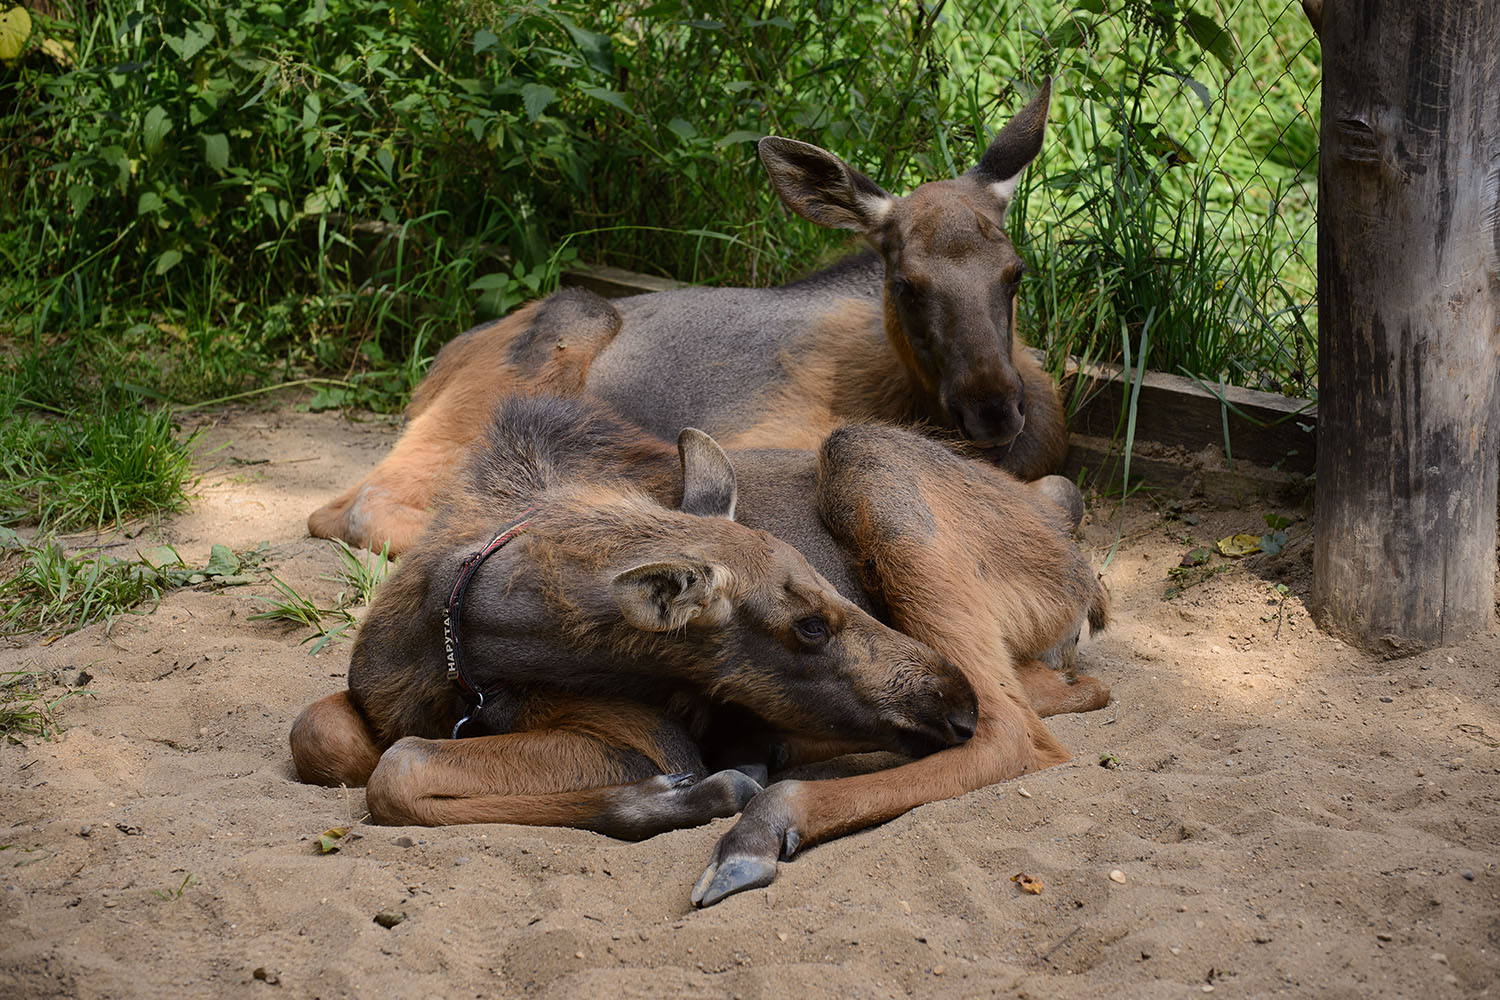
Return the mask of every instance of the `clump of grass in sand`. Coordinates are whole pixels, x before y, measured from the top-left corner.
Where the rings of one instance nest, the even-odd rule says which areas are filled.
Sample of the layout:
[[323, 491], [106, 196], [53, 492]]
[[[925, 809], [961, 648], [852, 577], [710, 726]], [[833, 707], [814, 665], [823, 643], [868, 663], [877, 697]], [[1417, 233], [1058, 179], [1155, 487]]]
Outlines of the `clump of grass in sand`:
[[193, 875], [189, 872], [179, 885], [162, 890], [153, 890], [152, 893], [157, 899], [168, 902], [177, 900], [194, 884]]
[[69, 556], [61, 542], [50, 539], [34, 544], [21, 544], [12, 531], [0, 540], [0, 549], [19, 549], [21, 560], [12, 575], [0, 583], [0, 602], [7, 606], [0, 616], [0, 635], [49, 632], [68, 634], [104, 619], [111, 619], [149, 602], [153, 610], [167, 584], [160, 571], [146, 563], [86, 552]]
[[341, 561], [334, 577], [326, 577], [344, 583], [347, 589], [336, 598], [340, 604], [350, 603], [369, 604], [376, 590], [389, 574], [391, 565], [388, 541], [379, 553], [370, 550], [356, 551], [339, 538], [331, 541]]
[[[175, 512], [187, 506], [186, 488], [192, 482], [192, 448], [196, 434], [179, 441], [170, 409], [149, 410], [136, 401], [99, 400], [92, 406], [66, 410], [32, 402], [21, 391], [4, 393], [5, 401], [0, 404], [0, 524], [33, 523], [49, 529], [101, 528], [107, 523]], [[26, 388], [13, 376], [0, 385], [15, 391]]]
[[16, 561], [4, 567], [8, 574], [0, 583], [0, 636], [33, 633], [68, 634], [127, 613], [150, 613], [167, 590], [191, 585], [232, 586], [251, 582], [246, 573], [260, 564], [269, 546], [264, 542], [254, 550], [237, 554], [224, 545], [214, 544], [207, 566], [189, 567], [170, 546], [160, 546], [132, 559], [108, 556], [91, 549], [70, 555], [62, 543], [51, 538], [26, 543], [13, 531], [0, 527], [0, 556], [11, 556]]
[[67, 698], [79, 693], [86, 693], [85, 689], [68, 688], [60, 695], [49, 700], [44, 694], [41, 675], [33, 671], [18, 670], [0, 673], [0, 735], [11, 742], [21, 742], [22, 737], [35, 737], [48, 740], [62, 731], [54, 715], [56, 708]]
[[331, 607], [323, 607], [275, 575], [270, 573], [271, 584], [276, 593], [274, 597], [257, 596], [256, 599], [268, 605], [268, 609], [251, 616], [252, 620], [279, 621], [312, 630], [301, 642], [313, 642], [309, 655], [315, 654], [331, 642], [351, 638], [359, 623], [353, 609], [368, 604], [377, 588], [390, 572], [388, 544], [379, 553], [371, 552], [359, 553], [339, 539], [331, 542], [340, 562], [334, 576], [322, 577], [346, 585], [335, 598]]

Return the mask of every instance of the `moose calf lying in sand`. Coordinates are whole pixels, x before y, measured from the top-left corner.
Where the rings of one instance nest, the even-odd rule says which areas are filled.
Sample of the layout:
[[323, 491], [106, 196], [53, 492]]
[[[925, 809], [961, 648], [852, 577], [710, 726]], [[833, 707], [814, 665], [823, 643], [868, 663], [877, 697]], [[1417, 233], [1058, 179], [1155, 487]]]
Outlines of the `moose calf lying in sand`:
[[309, 516], [310, 533], [400, 554], [424, 531], [431, 498], [455, 476], [481, 437], [479, 415], [513, 391], [536, 391], [597, 397], [640, 428], [669, 440], [684, 426], [700, 427], [730, 448], [817, 448], [833, 428], [849, 422], [885, 421], [954, 433], [1024, 480], [1056, 471], [1066, 455], [1066, 430], [1055, 385], [1014, 341], [1015, 297], [1024, 265], [1002, 227], [1020, 173], [1040, 150], [1050, 97], [1050, 80], [998, 135], [975, 168], [956, 179], [926, 183], [898, 199], [824, 149], [780, 137], [763, 138], [758, 151], [778, 194], [789, 208], [817, 224], [861, 232], [871, 250], [794, 284], [772, 288], [685, 288], [608, 302], [585, 291], [567, 290], [460, 336], [445, 346], [413, 396], [406, 429], [392, 451], [366, 478]]
[[[1104, 626], [1107, 597], [1071, 539], [1075, 488], [1056, 477], [1029, 485], [908, 431], [880, 425], [849, 426], [832, 432], [819, 449], [724, 452], [701, 431], [683, 431], [676, 451], [583, 400], [513, 398], [498, 408], [470, 467], [377, 597], [353, 650], [347, 689], [305, 708], [290, 736], [298, 774], [309, 783], [366, 785], [370, 812], [379, 822], [427, 824], [482, 822], [570, 825], [633, 838], [744, 811], [720, 843], [692, 898], [699, 906], [772, 880], [778, 858], [910, 809], [1068, 759], [1039, 716], [1102, 707], [1109, 689], [1093, 677], [1060, 675], [1046, 664], [1068, 666], [1082, 625]], [[919, 758], [890, 770], [840, 779], [760, 785], [766, 769], [875, 748]]]

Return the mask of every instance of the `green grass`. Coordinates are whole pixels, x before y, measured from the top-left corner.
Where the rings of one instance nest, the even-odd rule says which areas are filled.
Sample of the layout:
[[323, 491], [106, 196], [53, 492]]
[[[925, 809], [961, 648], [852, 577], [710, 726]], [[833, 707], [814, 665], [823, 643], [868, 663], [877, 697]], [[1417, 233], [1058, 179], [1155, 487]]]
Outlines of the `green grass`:
[[300, 641], [313, 643], [308, 655], [316, 654], [331, 642], [349, 640], [360, 625], [353, 609], [370, 603], [377, 588], [389, 574], [391, 563], [387, 546], [379, 553], [354, 550], [341, 540], [329, 542], [339, 561], [335, 574], [323, 578], [344, 585], [329, 607], [323, 607], [314, 599], [303, 594], [272, 573], [269, 578], [275, 596], [255, 596], [268, 608], [251, 616], [251, 620], [275, 621], [311, 632]]
[[[28, 456], [0, 498], [0, 517], [89, 523], [173, 508], [171, 489], [134, 497], [110, 474], [99, 491], [84, 490], [124, 432], [163, 442], [161, 410], [316, 377], [326, 379], [312, 406], [399, 410], [439, 346], [460, 330], [550, 289], [573, 256], [696, 281], [762, 284], [788, 280], [848, 246], [847, 236], [795, 220], [777, 204], [754, 157], [754, 139], [772, 131], [828, 146], [895, 192], [966, 169], [1043, 74], [1059, 74], [1048, 140], [1013, 209], [1011, 230], [1033, 267], [1022, 298], [1023, 326], [1059, 369], [1065, 355], [1119, 360], [1122, 328], [1138, 352], [1146, 315], [1154, 315], [1148, 364], [1202, 378], [1311, 393], [1315, 359], [1312, 234], [1319, 51], [1293, 0], [1129, 0], [1105, 10], [1099, 0], [980, 0], [942, 5], [659, 3], [639, 4], [336, 0], [318, 3], [102, 0], [76, 21], [39, 15], [21, 58], [0, 67], [0, 351], [22, 391], [7, 394], [1, 434]], [[54, 429], [77, 422], [104, 436], [76, 454]], [[145, 446], [133, 456], [147, 479], [171, 478], [143, 469], [165, 454]]]
[[362, 549], [356, 551], [340, 539], [335, 539], [330, 542], [339, 557], [339, 564], [334, 577], [328, 578], [344, 584], [345, 588], [337, 597], [337, 603], [367, 605], [371, 602], [378, 587], [389, 575], [392, 563], [389, 553], [389, 543], [385, 544], [380, 552]]
[[135, 611], [148, 603], [153, 610], [168, 584], [159, 570], [141, 561], [125, 560], [90, 552], [72, 555], [55, 539], [25, 546], [12, 538], [7, 546], [16, 562], [5, 579], [0, 580], [0, 601], [6, 609], [0, 615], [0, 636], [33, 633], [68, 634], [97, 622]]
[[103, 398], [86, 407], [54, 413], [22, 409], [29, 401], [25, 396], [14, 396], [0, 404], [0, 524], [31, 523], [53, 530], [98, 527], [142, 517], [158, 516], [184, 509], [194, 480], [192, 472], [194, 435], [178, 436], [169, 409], [151, 409], [139, 402], [112, 405]]
[[49, 740], [62, 731], [55, 717], [55, 711], [64, 700], [76, 694], [87, 693], [84, 689], [68, 688], [61, 694], [49, 699], [44, 692], [47, 683], [38, 672], [21, 670], [0, 673], [0, 736], [11, 742], [20, 742], [25, 736]]
[[171, 546], [159, 546], [130, 558], [115, 557], [93, 550], [71, 553], [54, 537], [25, 542], [14, 532], [0, 526], [0, 630], [0, 635], [43, 634], [58, 636], [74, 632], [102, 620], [110, 621], [122, 614], [150, 612], [168, 589], [205, 584], [219, 588], [246, 584], [267, 553], [268, 542], [248, 552], [236, 553], [222, 544], [214, 544], [205, 567], [189, 567]]
[[185, 875], [181, 882], [165, 889], [152, 890], [152, 895], [159, 900], [169, 902], [177, 900], [194, 884], [193, 875], [190, 873]]
[[1122, 353], [1113, 339], [1122, 322], [1139, 342], [1146, 315], [1155, 314], [1148, 366], [1204, 379], [1310, 395], [1316, 392], [1315, 232], [1316, 122], [1319, 67], [1317, 46], [1297, 3], [1266, 0], [1229, 6], [1199, 4], [1196, 11], [1227, 31], [1220, 42], [1200, 46], [1185, 27], [1094, 17], [1079, 7], [1029, 1], [1021, 30], [997, 38], [994, 51], [968, 66], [986, 86], [1004, 86], [1005, 76], [985, 77], [986, 65], [1027, 66], [1032, 74], [1060, 73], [1048, 143], [1024, 181], [1010, 226], [1039, 279], [1023, 283], [1022, 324], [1060, 372], [1065, 353], [1096, 360], [1121, 360]]

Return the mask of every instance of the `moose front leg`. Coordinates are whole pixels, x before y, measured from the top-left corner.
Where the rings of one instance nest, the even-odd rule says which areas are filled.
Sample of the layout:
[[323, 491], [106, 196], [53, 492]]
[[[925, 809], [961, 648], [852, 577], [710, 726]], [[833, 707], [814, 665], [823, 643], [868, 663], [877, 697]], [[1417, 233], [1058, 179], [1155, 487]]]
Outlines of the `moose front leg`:
[[963, 671], [978, 697], [979, 719], [974, 736], [965, 743], [888, 771], [821, 782], [786, 782], [772, 785], [750, 802], [738, 823], [722, 838], [691, 896], [695, 905], [706, 906], [732, 893], [770, 883], [779, 858], [790, 857], [800, 848], [888, 820], [926, 802], [949, 798], [1067, 760], [1069, 755], [1044, 725], [1032, 701], [1051, 712], [1094, 707], [1107, 701], [1107, 687], [1089, 677], [1074, 691], [1035, 658], [1075, 635], [1084, 620], [1102, 628], [1108, 604], [1092, 572], [1068, 539], [1063, 517], [1029, 487], [997, 471], [960, 460], [933, 443], [890, 427], [850, 426], [831, 434], [821, 450], [817, 501], [825, 523], [860, 570], [861, 584], [887, 608], [896, 628], [940, 652]]
[[1006, 699], [990, 711], [982, 710], [976, 734], [968, 742], [886, 771], [823, 781], [782, 781], [770, 786], [750, 800], [738, 822], [718, 841], [707, 868], [691, 892], [692, 903], [702, 908], [740, 891], [767, 885], [775, 878], [778, 859], [790, 859], [799, 849], [892, 819], [926, 802], [949, 798], [1067, 760], [1067, 751], [1055, 740], [1034, 711]]
[[761, 788], [757, 782], [737, 771], [722, 771], [704, 778], [701, 762], [683, 760], [684, 770], [666, 773], [638, 751], [607, 745], [586, 732], [559, 729], [454, 740], [401, 739], [384, 752], [367, 785], [367, 801], [374, 820], [386, 824], [435, 826], [465, 823], [502, 823], [575, 827], [625, 839], [639, 839], [737, 813]]

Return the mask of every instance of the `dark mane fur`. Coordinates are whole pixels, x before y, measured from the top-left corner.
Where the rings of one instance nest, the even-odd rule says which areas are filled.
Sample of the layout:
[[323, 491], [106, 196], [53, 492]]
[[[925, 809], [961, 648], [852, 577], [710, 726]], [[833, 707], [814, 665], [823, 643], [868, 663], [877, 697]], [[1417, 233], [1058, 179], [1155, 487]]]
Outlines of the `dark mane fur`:
[[635, 491], [646, 485], [666, 489], [675, 474], [676, 457], [672, 446], [637, 430], [597, 403], [581, 399], [544, 395], [509, 397], [494, 408], [484, 428], [484, 446], [476, 449], [462, 475], [438, 500], [433, 529], [440, 531], [462, 525], [482, 524], [492, 528], [531, 505], [549, 491], [567, 483], [583, 481]]
[[781, 287], [786, 290], [796, 290], [800, 292], [819, 290], [852, 295], [872, 295], [878, 298], [881, 292], [884, 269], [880, 258], [873, 250], [865, 249], [846, 256], [831, 265], [801, 277]]

